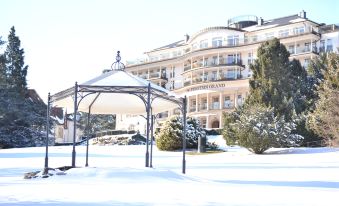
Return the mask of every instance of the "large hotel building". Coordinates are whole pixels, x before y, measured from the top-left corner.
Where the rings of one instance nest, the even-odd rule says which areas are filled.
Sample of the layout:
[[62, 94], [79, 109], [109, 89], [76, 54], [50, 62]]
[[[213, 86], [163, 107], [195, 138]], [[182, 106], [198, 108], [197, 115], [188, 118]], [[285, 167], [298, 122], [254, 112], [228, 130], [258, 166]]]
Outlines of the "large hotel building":
[[[229, 19], [226, 26], [212, 27], [206, 28], [192, 35], [186, 35], [185, 39], [147, 52], [148, 59], [126, 62], [126, 71], [157, 84], [171, 91], [180, 96], [186, 95], [188, 100], [188, 116], [198, 118], [202, 126], [207, 129], [216, 129], [221, 128], [223, 124], [222, 113], [231, 111], [243, 103], [249, 91], [249, 80], [251, 73], [249, 66], [257, 56], [257, 48], [265, 41], [276, 37], [284, 44], [290, 53], [290, 58], [299, 60], [302, 65], [306, 67], [312, 59], [317, 57], [321, 52], [338, 52], [339, 40], [339, 26], [334, 24], [328, 25], [318, 23], [307, 18], [306, 12], [302, 10], [299, 14], [268, 20], [254, 16], [242, 16]], [[143, 133], [146, 128], [142, 117], [127, 115], [117, 115], [117, 129], [138, 130]], [[180, 113], [177, 109], [158, 114], [158, 125], [172, 115]]]

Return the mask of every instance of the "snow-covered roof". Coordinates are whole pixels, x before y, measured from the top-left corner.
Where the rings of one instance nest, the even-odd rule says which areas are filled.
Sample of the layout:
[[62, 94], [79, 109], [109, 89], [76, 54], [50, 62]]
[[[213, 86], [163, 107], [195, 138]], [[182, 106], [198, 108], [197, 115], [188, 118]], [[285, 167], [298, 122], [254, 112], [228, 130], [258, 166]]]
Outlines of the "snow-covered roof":
[[[178, 103], [179, 99], [176, 98], [174, 94], [167, 90], [146, 80], [121, 70], [113, 70], [78, 85], [79, 89], [78, 101], [81, 101], [78, 107], [78, 111], [88, 112], [91, 107], [91, 113], [96, 114], [142, 114], [146, 113], [145, 104], [141, 98], [134, 94], [142, 95], [146, 99], [148, 85], [150, 84], [150, 87], [152, 95], [152, 109], [153, 113], [160, 113], [178, 107]], [[56, 94], [52, 96], [53, 105], [66, 108], [69, 112], [74, 110], [74, 104], [73, 100], [74, 92], [74, 87], [73, 87]]]

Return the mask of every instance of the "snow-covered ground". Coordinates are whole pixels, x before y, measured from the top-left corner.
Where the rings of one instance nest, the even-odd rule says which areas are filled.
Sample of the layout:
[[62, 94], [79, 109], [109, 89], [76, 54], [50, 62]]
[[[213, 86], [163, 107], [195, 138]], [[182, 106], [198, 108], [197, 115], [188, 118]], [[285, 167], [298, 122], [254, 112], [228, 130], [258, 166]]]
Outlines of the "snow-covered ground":
[[[76, 163], [80, 168], [68, 170], [65, 176], [54, 176], [45, 179], [41, 178], [27, 180], [23, 179], [24, 173], [43, 169], [44, 161], [44, 147], [0, 150], [0, 205], [76, 205], [176, 205], [228, 205], [247, 206], [264, 205], [311, 206], [316, 205], [323, 206], [338, 205], [339, 183], [339, 149], [327, 148], [316, 148], [308, 149], [304, 148], [276, 149], [269, 150], [266, 155], [255, 155], [242, 148], [227, 148], [227, 152], [207, 155], [187, 155], [187, 174], [181, 174], [182, 152], [162, 152], [154, 149], [153, 168], [144, 167], [145, 146], [90, 146], [89, 168], [85, 168], [85, 146], [78, 146]], [[50, 147], [50, 167], [57, 167], [71, 164], [71, 155], [72, 147], [68, 146], [61, 147]]]

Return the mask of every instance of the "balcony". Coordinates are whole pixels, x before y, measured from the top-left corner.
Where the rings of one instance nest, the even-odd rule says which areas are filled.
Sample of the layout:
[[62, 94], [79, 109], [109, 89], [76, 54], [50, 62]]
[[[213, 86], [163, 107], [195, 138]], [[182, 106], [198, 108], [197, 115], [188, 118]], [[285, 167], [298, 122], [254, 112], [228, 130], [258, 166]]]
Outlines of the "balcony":
[[162, 79], [167, 80], [166, 74], [164, 73], [158, 72], [154, 72], [156, 73], [150, 73], [149, 75], [149, 79]]
[[196, 112], [196, 107], [194, 106], [190, 106], [189, 111], [190, 112]]
[[[318, 50], [317, 47], [313, 47], [312, 50], [310, 46], [306, 46], [304, 47], [297, 47], [296, 50], [293, 46], [293, 48], [289, 48], [288, 50], [291, 55], [298, 55], [306, 53], [312, 53], [310, 52], [317, 54], [318, 54]], [[321, 52], [323, 48], [319, 48], [320, 53]]]
[[242, 71], [244, 68], [244, 64], [243, 66], [242, 61], [241, 59], [233, 60], [228, 60], [220, 59], [219, 63], [215, 62], [208, 61], [204, 63], [193, 63], [192, 68], [191, 65], [185, 65], [184, 68], [184, 73], [190, 71], [195, 70], [199, 68], [204, 68], [221, 67], [232, 67], [236, 66], [241, 67]]
[[216, 110], [220, 109], [220, 105], [219, 107], [220, 103], [218, 102], [213, 102], [210, 106], [210, 110]]

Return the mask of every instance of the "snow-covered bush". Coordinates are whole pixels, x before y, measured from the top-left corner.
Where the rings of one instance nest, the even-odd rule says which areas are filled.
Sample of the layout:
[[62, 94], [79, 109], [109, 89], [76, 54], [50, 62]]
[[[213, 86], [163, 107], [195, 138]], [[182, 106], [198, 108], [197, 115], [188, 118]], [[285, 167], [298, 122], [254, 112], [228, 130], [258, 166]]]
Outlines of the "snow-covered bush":
[[296, 146], [300, 143], [303, 138], [301, 135], [291, 134], [291, 131], [296, 128], [294, 123], [285, 122], [284, 117], [279, 118], [274, 116], [273, 108], [268, 108], [264, 106], [257, 104], [243, 109], [243, 110], [239, 115], [236, 121], [231, 126], [235, 132], [235, 138], [238, 144], [257, 154], [261, 154], [262, 153], [271, 147], [292, 146]]
[[[164, 124], [160, 131], [156, 136], [156, 144], [160, 150], [171, 151], [183, 148], [182, 147], [183, 126], [182, 121], [183, 123], [182, 117], [174, 116], [167, 120]], [[198, 142], [198, 137], [206, 138], [206, 133], [201, 127], [198, 120], [192, 118], [188, 118], [186, 126], [187, 130], [186, 131], [186, 144], [187, 148], [197, 148]]]

